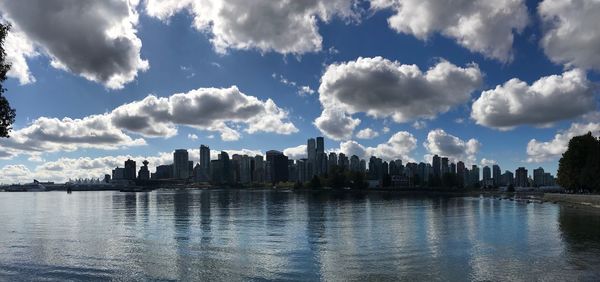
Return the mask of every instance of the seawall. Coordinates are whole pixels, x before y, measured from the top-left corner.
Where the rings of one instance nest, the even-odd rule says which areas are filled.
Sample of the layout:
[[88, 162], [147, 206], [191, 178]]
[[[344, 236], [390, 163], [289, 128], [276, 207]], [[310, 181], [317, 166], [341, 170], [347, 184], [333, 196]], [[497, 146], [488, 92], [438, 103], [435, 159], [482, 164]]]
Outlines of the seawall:
[[600, 208], [600, 195], [591, 195], [569, 194], [545, 193], [543, 197], [544, 201], [545, 201], [574, 204], [589, 206], [597, 208]]

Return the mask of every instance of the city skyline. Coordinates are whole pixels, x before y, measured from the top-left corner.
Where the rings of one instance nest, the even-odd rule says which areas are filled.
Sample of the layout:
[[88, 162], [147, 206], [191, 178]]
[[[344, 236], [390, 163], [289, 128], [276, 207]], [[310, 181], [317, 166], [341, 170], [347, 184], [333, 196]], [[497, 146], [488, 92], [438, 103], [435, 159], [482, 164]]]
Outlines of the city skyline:
[[[29, 182], [33, 179], [62, 182], [70, 178], [100, 177], [129, 158], [139, 163], [148, 158], [151, 167], [170, 161], [174, 148], [184, 148], [196, 158], [199, 143], [230, 152], [262, 153], [275, 149], [297, 158], [305, 149], [307, 136], [324, 136], [324, 154], [334, 151], [365, 158], [376, 153], [405, 161], [430, 162], [434, 154], [464, 161], [467, 167], [500, 164], [501, 169], [524, 167], [532, 174], [539, 166], [556, 175], [558, 159], [570, 137], [592, 131], [597, 137], [600, 132], [598, 105], [599, 57], [597, 50], [600, 34], [592, 20], [600, 4], [584, 0], [590, 8], [583, 15], [573, 16], [580, 6], [552, 1], [511, 1], [468, 8], [424, 0], [430, 21], [420, 22], [406, 15], [416, 14], [419, 5], [399, 5], [402, 1], [345, 1], [304, 3], [302, 9], [287, 9], [262, 0], [257, 10], [230, 3], [233, 13], [206, 12], [185, 4], [176, 7], [154, 1], [79, 2], [71, 8], [56, 0], [30, 5], [13, 1], [0, 4], [2, 18], [13, 25], [5, 50], [13, 67], [5, 84], [7, 98], [18, 113], [11, 139], [0, 139], [0, 183]], [[235, 25], [235, 13], [246, 13], [275, 32], [260, 32], [246, 28], [256, 22]], [[82, 16], [77, 10], [106, 10], [111, 17]], [[592, 38], [588, 42], [568, 32], [571, 26]], [[59, 21], [47, 26], [54, 12], [62, 14]], [[481, 18], [482, 26], [468, 26], [469, 20]], [[444, 17], [439, 11], [449, 11], [457, 17]], [[259, 11], [273, 11], [271, 17]], [[93, 58], [107, 58], [99, 64]]]
[[[542, 187], [556, 189], [556, 178], [541, 167], [535, 168], [530, 176], [526, 168], [520, 167], [514, 170], [505, 169], [503, 173], [498, 164], [478, 166], [474, 164], [468, 166], [461, 160], [451, 160], [447, 157], [434, 155], [430, 162], [405, 162], [401, 159], [386, 161], [389, 157], [372, 155], [366, 159], [354, 155], [348, 156], [341, 152], [325, 152], [324, 138], [320, 136], [315, 138], [308, 138], [304, 156], [290, 158], [283, 152], [269, 149], [264, 156], [260, 154], [248, 155], [248, 152], [218, 152], [216, 158], [212, 158], [209, 145], [201, 144], [197, 152], [198, 158], [194, 157], [185, 149], [177, 149], [173, 151], [171, 162], [155, 165], [155, 172], [150, 172], [147, 159], [143, 163], [136, 177], [136, 161], [127, 158], [122, 169], [118, 166], [109, 174], [105, 174], [102, 183], [107, 184], [120, 185], [136, 183], [146, 185], [158, 185], [175, 181], [179, 183], [203, 183], [215, 185], [258, 185], [286, 183], [296, 183], [304, 186], [313, 181], [313, 177], [328, 178], [327, 174], [348, 172], [371, 188], [417, 188], [422, 187], [473, 188]], [[98, 184], [100, 178], [83, 179], [68, 179], [70, 183]], [[355, 173], [359, 173], [363, 177], [358, 177]]]

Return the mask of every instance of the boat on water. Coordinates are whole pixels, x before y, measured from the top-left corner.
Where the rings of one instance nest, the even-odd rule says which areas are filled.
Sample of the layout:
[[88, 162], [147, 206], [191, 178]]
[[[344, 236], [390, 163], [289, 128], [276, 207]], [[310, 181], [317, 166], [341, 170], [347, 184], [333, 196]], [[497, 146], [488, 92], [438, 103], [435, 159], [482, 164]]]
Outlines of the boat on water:
[[3, 189], [7, 192], [43, 192], [47, 191], [47, 188], [36, 180], [34, 180], [34, 182], [26, 184], [21, 184], [9, 185]]

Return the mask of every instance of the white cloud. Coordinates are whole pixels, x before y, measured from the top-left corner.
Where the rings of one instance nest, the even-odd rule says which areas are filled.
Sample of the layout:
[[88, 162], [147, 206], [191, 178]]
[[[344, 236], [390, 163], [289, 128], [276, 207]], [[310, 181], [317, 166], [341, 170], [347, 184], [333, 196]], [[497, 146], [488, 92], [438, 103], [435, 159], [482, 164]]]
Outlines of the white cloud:
[[499, 129], [510, 129], [518, 125], [527, 124], [542, 126], [558, 121], [576, 117], [586, 113], [596, 108], [596, 103], [594, 97], [594, 86], [587, 78], [585, 72], [579, 69], [567, 71], [561, 75], [553, 75], [541, 78], [530, 85], [515, 78], [508, 81], [502, 85], [498, 85], [495, 89], [484, 91], [481, 96], [473, 103], [471, 116], [478, 124]]
[[349, 115], [344, 112], [344, 110], [336, 108], [330, 108], [328, 109], [324, 109], [321, 114], [314, 122], [315, 126], [327, 137], [334, 140], [346, 140], [351, 138], [355, 128], [362, 122], [358, 119], [354, 119]]
[[389, 140], [374, 147], [366, 147], [353, 140], [341, 142], [338, 152], [342, 152], [348, 156], [355, 155], [362, 159], [367, 159], [373, 156], [379, 157], [385, 160], [390, 160], [401, 159], [406, 162], [413, 161], [415, 160], [410, 156], [415, 148], [416, 148], [417, 140], [411, 133], [404, 131], [400, 131], [391, 136]]
[[393, 9], [396, 13], [388, 19], [389, 26], [397, 32], [412, 35], [422, 40], [426, 40], [434, 33], [438, 32], [457, 41], [457, 43], [472, 51], [480, 53], [487, 57], [506, 62], [512, 60], [512, 47], [514, 39], [514, 33], [520, 33], [526, 26], [528, 22], [527, 8], [524, 0], [502, 0], [498, 1], [480, 0], [460, 0], [448, 1], [426, 0], [370, 0], [371, 8], [375, 10], [388, 9]]
[[431, 118], [469, 100], [473, 91], [482, 84], [482, 74], [477, 65], [472, 64], [465, 68], [458, 67], [446, 61], [442, 60], [424, 73], [415, 65], [403, 65], [396, 61], [391, 61], [381, 57], [369, 58], [361, 58], [354, 61], [330, 65], [322, 76], [319, 91], [323, 112], [315, 123], [322, 133], [333, 139], [340, 140], [350, 138], [354, 129], [360, 121], [352, 118], [352, 114], [363, 112], [370, 116], [377, 118], [391, 117], [396, 122], [405, 122], [420, 118]]
[[356, 137], [360, 139], [372, 139], [379, 136], [379, 133], [376, 131], [370, 128], [366, 128], [357, 132]]
[[440, 156], [445, 156], [455, 162], [459, 161], [463, 161], [466, 163], [475, 163], [477, 154], [481, 145], [479, 141], [473, 138], [465, 141], [453, 135], [447, 133], [442, 129], [436, 129], [429, 132], [426, 140], [423, 145], [429, 153], [425, 158], [429, 160], [431, 159], [427, 156], [436, 154]]
[[7, 55], [16, 65], [13, 75], [18, 76], [21, 82], [32, 82], [31, 77], [23, 59], [33, 55], [34, 46], [50, 58], [52, 66], [80, 75], [91, 81], [99, 82], [112, 89], [118, 89], [135, 79], [139, 71], [146, 71], [150, 65], [140, 57], [141, 41], [137, 36], [138, 15], [136, 11], [137, 1], [112, 0], [108, 1], [99, 1], [87, 0], [83, 1], [55, 0], [35, 0], [33, 1], [0, 1], [0, 10], [4, 18], [14, 25], [15, 30], [21, 33], [11, 40], [11, 48], [7, 49]]
[[140, 138], [135, 139], [125, 134], [122, 130], [111, 123], [109, 115], [93, 115], [79, 119], [64, 118], [62, 119], [42, 117], [35, 120], [27, 127], [13, 131], [10, 138], [6, 138], [0, 139], [0, 156], [4, 156], [4, 158], [11, 158], [20, 154], [39, 154], [48, 152], [67, 151], [73, 151], [83, 148], [89, 148], [111, 150], [133, 146], [137, 146], [146, 145], [145, 140]]
[[287, 148], [283, 150], [284, 155], [285, 155], [290, 159], [299, 160], [297, 159], [307, 158], [307, 145], [299, 145], [299, 146]]
[[489, 159], [484, 158], [483, 157], [480, 161], [481, 166], [490, 166], [490, 167], [497, 164], [497, 161]]
[[195, 134], [188, 134], [187, 137], [188, 139], [193, 140], [197, 140], [198, 138], [199, 137]]
[[573, 0], [569, 1], [559, 0], [545, 0], [539, 4], [538, 9], [539, 14], [546, 29], [540, 43], [548, 57], [554, 62], [587, 69], [592, 69], [600, 70], [600, 31], [598, 28], [598, 15], [600, 15], [600, 2], [596, 0]]
[[535, 163], [558, 159], [567, 149], [569, 140], [574, 137], [579, 135], [583, 135], [591, 131], [594, 136], [600, 136], [600, 123], [591, 122], [586, 124], [578, 123], [573, 123], [568, 130], [560, 131], [549, 141], [539, 141], [535, 139], [531, 139], [527, 145], [527, 153], [528, 157], [527, 161]]
[[262, 52], [268, 52], [272, 51], [284, 54], [300, 54], [322, 50], [322, 37], [319, 33], [317, 23], [319, 21], [327, 22], [335, 16], [350, 21], [355, 21], [359, 19], [356, 0], [321, 0], [303, 1], [287, 0], [283, 1], [261, 0], [254, 0], [251, 5], [242, 0], [186, 0], [180, 1], [166, 0], [146, 0], [146, 13], [151, 16], [166, 21], [177, 12], [187, 10], [194, 18], [193, 25], [196, 29], [210, 35], [212, 43], [218, 53], [226, 53], [228, 49], [238, 49], [243, 50], [256, 49]]
[[300, 86], [298, 90], [298, 94], [301, 96], [311, 95], [315, 94], [315, 91], [311, 88], [308, 86]]
[[223, 140], [229, 141], [240, 139], [240, 133], [231, 126], [242, 124], [246, 126], [245, 131], [250, 134], [258, 132], [268, 132], [282, 134], [290, 134], [299, 131], [291, 122], [287, 121], [288, 112], [280, 108], [270, 99], [262, 101], [253, 96], [249, 96], [243, 93], [236, 87], [227, 88], [201, 88], [184, 93], [180, 93], [167, 97], [148, 96], [142, 100], [129, 103], [116, 108], [111, 114], [112, 122], [119, 127], [148, 136], [157, 136], [170, 137], [177, 133], [176, 125], [184, 125], [203, 130], [216, 131], [220, 132]]
[[33, 83], [37, 80], [35, 78], [31, 73], [27, 63], [27, 59], [35, 57], [39, 55], [32, 43], [27, 38], [25, 34], [13, 28], [7, 35], [5, 41], [4, 46], [6, 53], [6, 61], [12, 65], [6, 76], [17, 78], [21, 85]]
[[415, 121], [412, 125], [413, 128], [418, 130], [421, 129], [425, 129], [423, 128], [427, 127], [427, 123], [425, 121], [421, 120], [416, 120], [418, 121]]
[[390, 128], [386, 126], [384, 126], [382, 130], [383, 133], [388, 133], [390, 130]]

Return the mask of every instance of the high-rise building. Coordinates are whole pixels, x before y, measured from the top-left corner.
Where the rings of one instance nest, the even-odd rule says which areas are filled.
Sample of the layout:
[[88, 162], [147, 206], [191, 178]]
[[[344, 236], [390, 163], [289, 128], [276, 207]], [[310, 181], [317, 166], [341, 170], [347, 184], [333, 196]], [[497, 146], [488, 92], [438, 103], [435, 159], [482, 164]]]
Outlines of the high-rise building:
[[452, 174], [456, 174], [457, 172], [457, 168], [455, 163], [451, 163], [450, 166], [450, 173]]
[[136, 162], [130, 159], [129, 158], [126, 162], [125, 160], [124, 175], [124, 179], [131, 180], [135, 180], [136, 178]]
[[232, 183], [233, 181], [232, 165], [228, 153], [222, 150], [218, 157], [219, 162], [220, 160], [221, 170], [222, 183]]
[[146, 180], [150, 179], [150, 173], [148, 167], [149, 162], [146, 160], [143, 161], [143, 166], [141, 167], [138, 173], [138, 179], [142, 180]]
[[480, 171], [477, 165], [472, 165], [472, 168], [469, 173], [471, 186], [477, 185], [479, 183], [480, 179]]
[[188, 151], [184, 149], [179, 149], [174, 151], [173, 158], [173, 178], [180, 179], [188, 179], [190, 175], [189, 172], [189, 158]]
[[541, 167], [538, 168], [533, 170], [533, 183], [535, 187], [545, 186], [544, 185], [545, 173], [543, 168]]
[[495, 186], [500, 186], [501, 180], [501, 170], [499, 166], [500, 165], [494, 164], [492, 167], [493, 181]]
[[309, 138], [307, 141], [307, 150], [308, 164], [307, 171], [310, 176], [311, 179], [313, 177], [312, 176], [317, 174], [316, 165], [316, 142], [314, 138]]
[[252, 181], [258, 183], [266, 182], [265, 181], [265, 165], [264, 161], [263, 156], [257, 154], [254, 158], [254, 167], [252, 177]]
[[288, 167], [288, 157], [283, 154], [282, 152], [274, 150], [266, 151], [266, 157], [267, 161], [270, 166], [270, 170], [271, 182], [275, 183], [288, 181], [289, 177], [288, 172], [289, 174]]
[[200, 147], [200, 156], [199, 161], [200, 167], [204, 170], [207, 175], [210, 170], [210, 149], [208, 146], [202, 145]]
[[338, 164], [338, 159], [336, 153], [332, 152], [329, 154], [328, 163], [329, 169], [330, 169]]
[[520, 167], [516, 170], [515, 175], [515, 186], [520, 187], [528, 187], [528, 173], [527, 169], [523, 167]]
[[439, 179], [441, 179], [441, 160], [439, 156], [438, 155], [434, 155], [432, 159], [433, 175], [435, 177]]
[[156, 167], [155, 179], [168, 179], [173, 178], [173, 165], [160, 165]]
[[362, 173], [366, 173], [366, 160], [362, 159], [360, 161], [360, 166], [359, 171]]
[[464, 162], [460, 161], [457, 162], [456, 170], [457, 168], [457, 173], [459, 176], [463, 176], [465, 171], [465, 166]]
[[248, 155], [244, 155], [241, 157], [240, 164], [240, 174], [239, 179], [240, 183], [245, 184], [249, 183], [252, 181], [251, 176], [251, 159]]
[[491, 168], [488, 166], [484, 166], [482, 170], [482, 174], [484, 182], [492, 179], [491, 174]]
[[115, 180], [120, 180], [125, 179], [124, 176], [124, 168], [120, 168], [118, 167], [112, 170], [112, 179]]
[[507, 170], [501, 177], [501, 182], [499, 185], [503, 186], [507, 186], [514, 185], [514, 174], [511, 172]]
[[441, 170], [442, 176], [448, 173], [449, 173], [449, 159], [446, 157], [442, 157], [441, 160]]
[[350, 171], [356, 172], [360, 171], [360, 160], [358, 156], [356, 155], [352, 155], [350, 158]]

